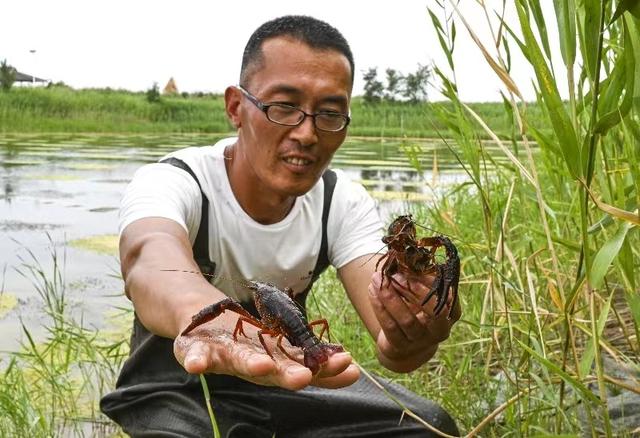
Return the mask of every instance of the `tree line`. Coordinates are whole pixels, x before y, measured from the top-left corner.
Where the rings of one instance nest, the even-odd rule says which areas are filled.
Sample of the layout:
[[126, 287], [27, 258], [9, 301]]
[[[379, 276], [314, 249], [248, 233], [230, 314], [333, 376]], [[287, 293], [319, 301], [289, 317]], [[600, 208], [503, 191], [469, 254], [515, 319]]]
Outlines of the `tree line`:
[[[431, 67], [419, 64], [416, 72], [405, 74], [389, 67], [385, 71], [385, 76], [384, 80], [378, 80], [378, 67], [372, 67], [363, 72], [364, 88], [363, 98], [366, 103], [406, 101], [415, 103], [427, 101], [428, 96], [427, 89], [432, 73]], [[3, 60], [0, 64], [0, 90], [7, 91], [11, 88], [16, 78], [16, 69]], [[145, 92], [148, 102], [156, 102], [160, 100], [160, 92], [156, 82], [152, 87]]]
[[427, 101], [428, 96], [427, 89], [432, 72], [430, 66], [424, 66], [419, 64], [416, 71], [405, 75], [394, 69], [388, 67], [385, 71], [385, 77], [383, 81], [378, 79], [378, 74], [377, 67], [371, 67], [363, 72], [364, 88], [363, 100], [369, 104], [384, 101], [396, 102], [394, 101], [406, 101], [415, 103]]

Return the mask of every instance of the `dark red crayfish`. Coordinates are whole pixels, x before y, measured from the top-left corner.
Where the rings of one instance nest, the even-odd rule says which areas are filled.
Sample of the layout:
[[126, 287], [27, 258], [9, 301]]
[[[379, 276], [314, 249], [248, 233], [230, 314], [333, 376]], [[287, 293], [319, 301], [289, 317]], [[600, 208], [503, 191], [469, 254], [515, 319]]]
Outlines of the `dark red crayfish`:
[[[240, 314], [233, 333], [234, 341], [239, 333], [246, 337], [243, 328], [243, 323], [248, 323], [259, 328], [258, 337], [267, 354], [273, 358], [264, 340], [264, 335], [278, 337], [277, 346], [290, 360], [296, 360], [285, 349], [282, 345], [283, 337], [287, 339], [292, 346], [301, 348], [304, 354], [304, 364], [315, 375], [332, 354], [344, 351], [342, 346], [321, 341], [324, 332], [328, 330], [328, 323], [325, 318], [308, 323], [306, 319], [298, 306], [292, 298], [293, 292], [289, 287], [283, 291], [272, 284], [254, 281], [245, 281], [245, 286], [252, 290], [256, 308], [261, 317], [260, 321], [242, 307], [240, 303], [231, 298], [226, 298], [203, 309], [192, 317], [192, 323], [180, 334], [185, 335], [198, 326], [215, 318], [227, 310], [233, 311]], [[322, 329], [319, 338], [315, 335], [312, 329], [313, 325], [321, 325]]]
[[[376, 271], [379, 264], [384, 260], [382, 267], [382, 282], [386, 276], [391, 283], [400, 284], [392, 277], [396, 273], [415, 275], [436, 274], [430, 289], [420, 304], [425, 305], [434, 295], [437, 301], [434, 310], [436, 317], [445, 308], [449, 292], [453, 295], [448, 317], [450, 318], [457, 302], [460, 271], [460, 261], [456, 247], [448, 237], [441, 235], [426, 237], [417, 240], [416, 225], [411, 215], [403, 215], [395, 219], [390, 225], [387, 234], [381, 239], [388, 246], [388, 252], [376, 263]], [[436, 259], [436, 252], [442, 246], [445, 251], [445, 263], [438, 263]]]

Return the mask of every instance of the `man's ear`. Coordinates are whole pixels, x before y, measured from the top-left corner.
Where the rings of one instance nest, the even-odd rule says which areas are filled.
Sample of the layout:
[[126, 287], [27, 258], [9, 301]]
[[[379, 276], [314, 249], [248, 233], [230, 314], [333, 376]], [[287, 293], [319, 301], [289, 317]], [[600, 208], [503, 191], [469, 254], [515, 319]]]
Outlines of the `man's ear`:
[[225, 109], [229, 120], [233, 126], [237, 129], [241, 127], [240, 106], [241, 101], [242, 97], [242, 92], [238, 88], [233, 86], [229, 86], [225, 91]]

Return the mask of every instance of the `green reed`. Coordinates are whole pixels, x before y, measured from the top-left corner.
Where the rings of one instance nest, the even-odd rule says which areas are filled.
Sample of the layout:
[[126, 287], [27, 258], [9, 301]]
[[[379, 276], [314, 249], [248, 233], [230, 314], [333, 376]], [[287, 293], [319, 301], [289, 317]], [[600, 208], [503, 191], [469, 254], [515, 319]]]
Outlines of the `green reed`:
[[[105, 332], [99, 332], [95, 327], [86, 325], [82, 318], [73, 315], [63, 276], [64, 263], [55, 250], [51, 251], [52, 272], [46, 272], [31, 252], [27, 251], [29, 258], [23, 261], [18, 271], [31, 281], [38, 294], [45, 319], [44, 334], [35, 335], [34, 330], [21, 323], [24, 340], [19, 351], [2, 353], [0, 361], [0, 437], [103, 436], [112, 436], [116, 430], [110, 421], [98, 410], [98, 398], [112, 388], [127, 350], [126, 334], [120, 333], [115, 340], [110, 340]], [[124, 314], [128, 321], [132, 317]]]
[[[604, 362], [618, 362], [638, 371], [640, 314], [638, 287], [639, 161], [640, 84], [638, 80], [640, 44], [640, 12], [630, 2], [554, 1], [557, 23], [546, 22], [539, 1], [519, 0], [514, 5], [518, 17], [512, 22], [504, 21], [501, 11], [492, 11], [484, 2], [475, 5], [486, 17], [493, 41], [488, 45], [475, 38], [478, 49], [504, 85], [502, 112], [507, 121], [491, 118], [459, 99], [454, 53], [455, 39], [476, 35], [452, 2], [436, 1], [428, 13], [448, 63], [433, 69], [449, 102], [423, 115], [457, 155], [471, 182], [449, 189], [432, 204], [413, 213], [419, 221], [454, 238], [462, 256], [461, 298], [464, 309], [463, 319], [429, 366], [405, 380], [410, 386], [448, 407], [466, 434], [486, 436], [587, 433], [594, 436], [618, 436], [631, 433], [618, 428], [606, 406], [609, 396], [623, 390], [640, 393], [640, 383], [627, 385], [614, 378]], [[523, 101], [519, 86], [512, 78], [510, 61], [518, 50], [535, 73], [536, 105]], [[551, 64], [551, 49], [555, 45], [561, 46], [563, 66]], [[569, 101], [562, 100], [557, 88], [565, 80], [570, 90]], [[498, 152], [486, 150], [483, 139], [489, 137], [498, 147]], [[558, 41], [551, 41], [546, 28], [558, 27]]]
[[[226, 119], [223, 97], [215, 95], [197, 96], [163, 96], [159, 102], [148, 102], [144, 93], [135, 93], [122, 90], [75, 90], [64, 87], [45, 88], [13, 88], [10, 92], [0, 93], [0, 132], [33, 132], [178, 133], [198, 132], [227, 134], [233, 129]], [[351, 107], [352, 122], [348, 133], [353, 136], [396, 137], [436, 137], [438, 132], [450, 130], [446, 123], [434, 122], [434, 115], [442, 108], [452, 108], [449, 102], [432, 103], [384, 102], [368, 104], [360, 97], [354, 97]], [[501, 135], [506, 135], [510, 127], [502, 103], [477, 103], [470, 106], [484, 116]], [[531, 108], [531, 113], [541, 117], [541, 112], [535, 103]], [[482, 131], [478, 130], [479, 135], [487, 137]]]
[[209, 96], [185, 98], [179, 97], [164, 97], [158, 102], [148, 102], [144, 93], [134, 93], [122, 90], [98, 89], [75, 90], [65, 87], [54, 87], [48, 88], [14, 88], [10, 92], [0, 93], [0, 131], [11, 132], [229, 132], [231, 127], [226, 119], [223, 100], [220, 96]]

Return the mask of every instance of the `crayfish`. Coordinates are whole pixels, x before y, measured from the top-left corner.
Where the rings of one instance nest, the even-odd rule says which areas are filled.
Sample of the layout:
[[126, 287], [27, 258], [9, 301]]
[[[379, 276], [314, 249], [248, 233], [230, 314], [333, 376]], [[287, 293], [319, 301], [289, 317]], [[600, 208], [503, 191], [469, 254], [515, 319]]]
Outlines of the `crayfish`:
[[[332, 354], [344, 351], [343, 347], [337, 344], [326, 343], [321, 341], [324, 332], [328, 330], [328, 323], [325, 318], [308, 323], [306, 319], [296, 303], [292, 298], [293, 292], [291, 288], [287, 288], [283, 291], [272, 284], [254, 281], [245, 281], [246, 287], [253, 291], [256, 308], [261, 317], [260, 321], [241, 306], [239, 302], [229, 297], [206, 307], [192, 317], [192, 322], [180, 335], [186, 335], [196, 327], [217, 317], [228, 309], [240, 314], [233, 333], [233, 337], [236, 342], [238, 333], [246, 337], [243, 328], [244, 322], [259, 327], [258, 337], [267, 354], [273, 359], [273, 355], [268, 349], [264, 339], [264, 335], [278, 336], [277, 346], [289, 359], [295, 360], [282, 346], [283, 337], [287, 339], [292, 346], [301, 348], [304, 353], [304, 365], [316, 374]], [[322, 329], [319, 338], [315, 335], [312, 329], [313, 325], [321, 325]]]
[[[377, 261], [376, 268], [384, 260], [381, 271], [382, 275], [382, 282], [386, 276], [391, 283], [401, 286], [399, 282], [393, 278], [394, 274], [399, 273], [415, 275], [435, 274], [435, 278], [429, 290], [420, 305], [422, 306], [435, 296], [437, 300], [433, 315], [438, 316], [445, 307], [450, 290], [452, 294], [452, 301], [448, 315], [450, 319], [458, 297], [458, 286], [460, 274], [460, 261], [456, 247], [448, 237], [441, 235], [426, 237], [416, 240], [416, 225], [411, 215], [403, 215], [395, 219], [388, 228], [388, 233], [381, 239], [388, 247], [387, 253]], [[436, 252], [439, 247], [444, 247], [446, 260], [442, 263], [436, 263]]]

